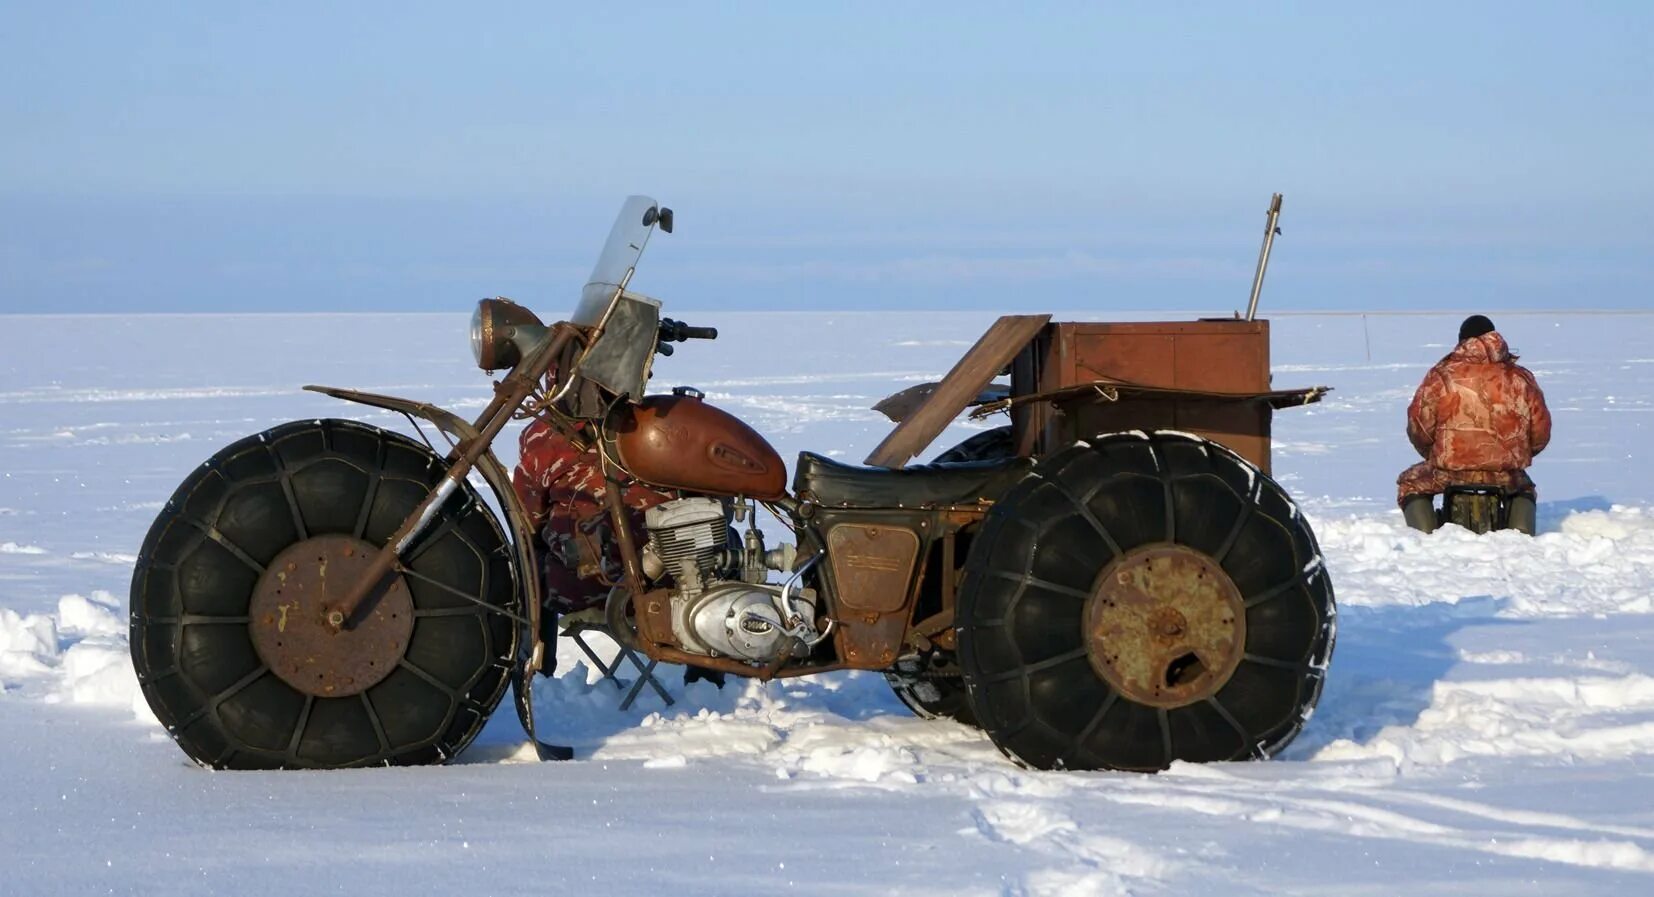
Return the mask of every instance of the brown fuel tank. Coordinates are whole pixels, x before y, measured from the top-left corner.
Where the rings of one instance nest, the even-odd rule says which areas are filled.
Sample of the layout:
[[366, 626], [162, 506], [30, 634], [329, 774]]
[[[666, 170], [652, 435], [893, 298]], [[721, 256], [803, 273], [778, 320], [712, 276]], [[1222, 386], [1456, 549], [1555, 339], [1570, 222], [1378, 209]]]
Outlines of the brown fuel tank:
[[639, 404], [619, 407], [609, 419], [605, 433], [625, 468], [640, 479], [655, 485], [715, 495], [740, 495], [768, 501], [785, 497], [786, 470], [778, 453], [760, 434], [732, 415], [713, 406], [693, 394], [648, 396]]

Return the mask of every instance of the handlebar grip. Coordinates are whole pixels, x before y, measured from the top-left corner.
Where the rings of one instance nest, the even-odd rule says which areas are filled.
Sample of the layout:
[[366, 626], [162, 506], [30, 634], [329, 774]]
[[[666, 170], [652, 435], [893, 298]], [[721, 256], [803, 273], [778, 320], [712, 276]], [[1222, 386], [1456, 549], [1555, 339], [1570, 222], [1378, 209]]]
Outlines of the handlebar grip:
[[659, 329], [659, 339], [662, 343], [667, 342], [681, 342], [691, 339], [716, 339], [718, 334], [716, 328], [708, 327], [696, 327], [688, 325], [682, 322], [668, 318], [660, 320]]

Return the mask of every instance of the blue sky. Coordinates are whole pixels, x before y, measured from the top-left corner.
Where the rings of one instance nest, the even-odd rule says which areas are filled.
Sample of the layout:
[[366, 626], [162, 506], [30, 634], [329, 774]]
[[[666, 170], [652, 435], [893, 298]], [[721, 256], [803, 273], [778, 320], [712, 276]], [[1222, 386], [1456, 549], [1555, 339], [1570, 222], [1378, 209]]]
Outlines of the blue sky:
[[653, 245], [638, 283], [678, 308], [1230, 309], [1244, 303], [1270, 192], [1287, 195], [1266, 308], [1654, 308], [1654, 3], [772, 4], [85, 4], [7, 0], [0, 20], [0, 311], [465, 310], [476, 297], [505, 293], [549, 311], [570, 305], [623, 195], [646, 191], [678, 210], [678, 232]]

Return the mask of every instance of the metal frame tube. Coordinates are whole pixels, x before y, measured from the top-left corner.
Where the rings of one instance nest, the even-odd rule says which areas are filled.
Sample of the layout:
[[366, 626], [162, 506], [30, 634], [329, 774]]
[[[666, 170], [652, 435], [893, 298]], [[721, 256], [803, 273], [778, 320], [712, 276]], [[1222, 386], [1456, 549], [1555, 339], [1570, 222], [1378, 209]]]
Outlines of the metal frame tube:
[[1267, 214], [1265, 233], [1252, 286], [1245, 320], [1250, 321], [1255, 319], [1262, 287], [1272, 247], [1274, 237], [1279, 234], [1278, 222], [1282, 203], [1282, 194], [1274, 193]]
[[373, 562], [341, 600], [326, 613], [329, 624], [335, 628], [349, 628], [373, 606], [399, 562], [401, 553], [434, 518], [436, 509], [471, 471], [481, 457], [489, 453], [492, 442], [524, 399], [531, 394], [550, 363], [574, 335], [574, 328], [559, 323], [538, 347], [496, 386], [495, 396], [473, 424], [477, 432], [474, 438], [461, 440], [450, 454], [450, 464], [444, 478], [405, 520], [375, 557]]

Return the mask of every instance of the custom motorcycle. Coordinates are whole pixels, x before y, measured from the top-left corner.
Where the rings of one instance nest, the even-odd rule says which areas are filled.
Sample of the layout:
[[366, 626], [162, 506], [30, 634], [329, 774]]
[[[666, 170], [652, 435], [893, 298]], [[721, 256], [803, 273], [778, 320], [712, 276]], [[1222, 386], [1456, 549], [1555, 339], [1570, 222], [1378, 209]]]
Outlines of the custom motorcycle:
[[[506, 372], [474, 421], [422, 402], [331, 387], [306, 389], [398, 413], [443, 437], [439, 444], [346, 419], [287, 422], [227, 446], [191, 473], [158, 516], [140, 552], [131, 593], [131, 651], [144, 696], [190, 758], [212, 768], [308, 768], [445, 762], [465, 749], [512, 686], [520, 719], [538, 746], [531, 688], [551, 649], [538, 568], [542, 548], [491, 444], [514, 419], [541, 419], [601, 465], [610, 540], [589, 550], [589, 573], [613, 583], [599, 607], [605, 630], [652, 659], [767, 680], [853, 669], [881, 671], [914, 711], [980, 727], [1009, 758], [1031, 767], [1157, 769], [1174, 762], [1268, 757], [1293, 738], [1316, 703], [1334, 640], [1334, 596], [1308, 523], [1266, 471], [1269, 411], [1319, 398], [1319, 392], [1269, 390], [1266, 321], [1191, 322], [1162, 336], [1020, 314], [1000, 319], [940, 383], [906, 395], [896, 428], [862, 467], [803, 452], [792, 471], [762, 436], [688, 387], [648, 392], [655, 357], [717, 332], [663, 317], [661, 302], [628, 289], [650, 237], [673, 229], [673, 213], [646, 196], [627, 199], [570, 318], [549, 325], [509, 299], [482, 300], [470, 324], [472, 350], [481, 369]], [[907, 466], [962, 410], [1012, 419], [927, 465]], [[645, 538], [635, 538], [619, 488], [634, 481], [675, 495], [645, 512]], [[772, 514], [792, 538], [770, 546], [757, 523]], [[1110, 358], [1143, 377], [1109, 374]], [[1191, 361], [1161, 365], [1182, 344]]]

